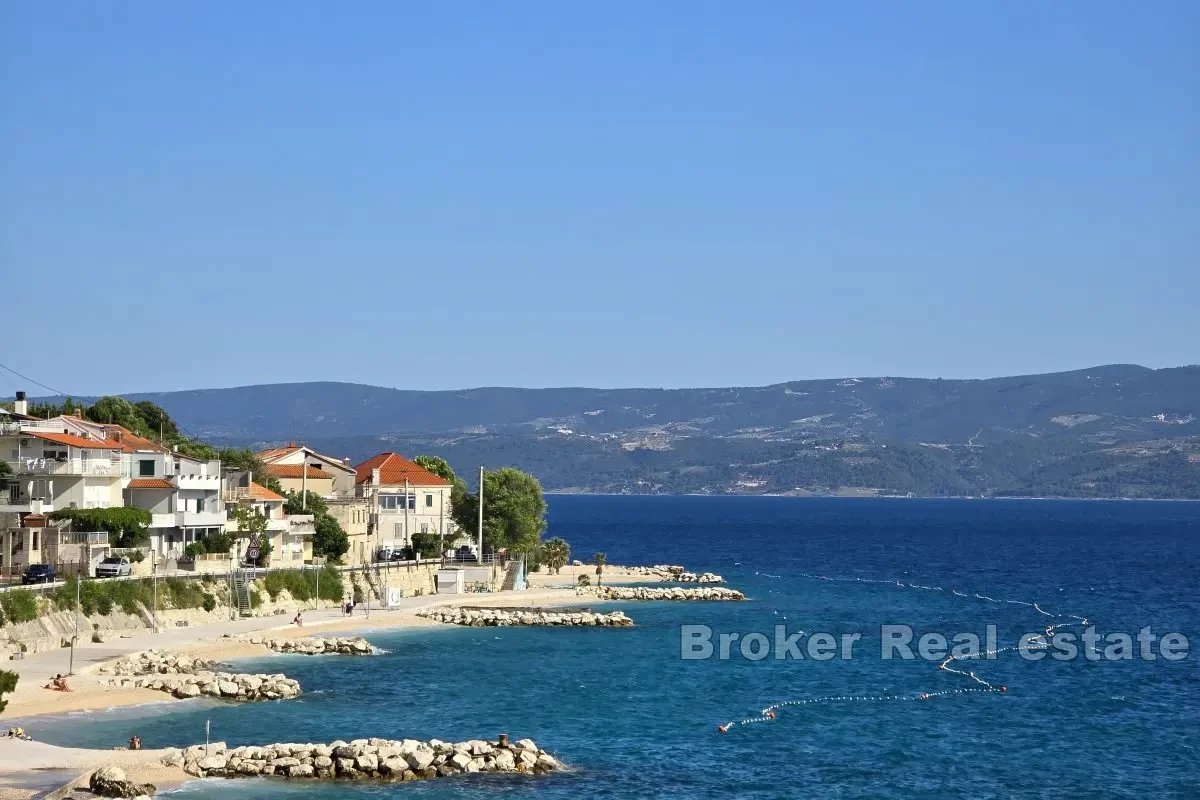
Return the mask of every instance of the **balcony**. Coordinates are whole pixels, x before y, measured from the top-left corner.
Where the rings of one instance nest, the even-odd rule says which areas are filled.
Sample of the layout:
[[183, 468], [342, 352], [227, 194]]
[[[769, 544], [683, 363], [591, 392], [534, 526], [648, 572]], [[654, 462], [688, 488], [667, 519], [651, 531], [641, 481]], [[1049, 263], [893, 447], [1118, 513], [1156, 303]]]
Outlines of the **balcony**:
[[187, 474], [180, 474], [173, 476], [176, 486], [181, 489], [215, 490], [219, 488], [221, 480], [219, 475]]
[[223, 490], [222, 495], [223, 501], [227, 503], [235, 503], [242, 500], [248, 500], [252, 499], [251, 491], [249, 487], [236, 487]]
[[221, 512], [212, 512], [179, 511], [175, 512], [151, 514], [151, 528], [203, 527], [225, 527], [227, 520], [225, 514]]
[[59, 460], [29, 457], [6, 462], [14, 475], [57, 476], [99, 476], [122, 477], [122, 468], [120, 462], [113, 462], [107, 459], [73, 459]]
[[60, 546], [69, 545], [86, 545], [90, 547], [107, 547], [109, 544], [109, 534], [106, 532], [82, 532], [78, 533], [63, 533], [59, 534], [59, 542]]
[[11, 513], [22, 514], [26, 513], [41, 514], [48, 514], [54, 511], [54, 504], [51, 498], [31, 498], [25, 492], [15, 493], [10, 493], [6, 495], [0, 495], [0, 513]]

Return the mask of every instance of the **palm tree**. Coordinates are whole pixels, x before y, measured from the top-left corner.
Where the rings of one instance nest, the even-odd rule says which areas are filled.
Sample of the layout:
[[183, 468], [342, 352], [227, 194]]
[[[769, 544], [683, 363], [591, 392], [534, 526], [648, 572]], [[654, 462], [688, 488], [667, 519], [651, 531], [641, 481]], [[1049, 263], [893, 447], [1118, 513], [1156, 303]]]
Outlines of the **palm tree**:
[[559, 537], [553, 537], [542, 544], [542, 559], [554, 574], [558, 574], [563, 566], [570, 560], [570, 549], [568, 543]]
[[596, 566], [595, 573], [597, 577], [597, 586], [602, 585], [602, 577], [603, 567], [606, 562], [606, 555], [602, 552], [596, 552], [593, 556], [592, 560]]

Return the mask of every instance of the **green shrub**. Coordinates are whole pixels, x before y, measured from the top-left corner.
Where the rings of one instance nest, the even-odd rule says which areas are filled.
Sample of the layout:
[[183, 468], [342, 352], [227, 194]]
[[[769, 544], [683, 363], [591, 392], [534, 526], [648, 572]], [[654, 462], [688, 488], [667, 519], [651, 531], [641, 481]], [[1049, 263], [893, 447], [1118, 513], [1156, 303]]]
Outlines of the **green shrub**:
[[202, 604], [203, 609], [208, 612], [212, 612], [216, 607], [216, 599], [209, 595], [205, 595]]
[[32, 591], [23, 589], [16, 589], [0, 594], [0, 608], [5, 619], [13, 623], [30, 622], [38, 617], [37, 610], [36, 597]]
[[326, 565], [320, 569], [319, 587], [318, 586], [318, 570], [270, 570], [263, 580], [264, 587], [273, 601], [277, 599], [281, 591], [286, 589], [293, 599], [303, 602], [316, 598], [318, 587], [321, 598], [336, 602], [341, 600], [343, 595], [340, 573], [333, 567]]
[[105, 595], [98, 598], [96, 602], [96, 608], [100, 615], [107, 616], [111, 614], [113, 609], [113, 599], [109, 596]]
[[11, 693], [15, 690], [18, 680], [18, 676], [15, 672], [0, 670], [0, 713], [4, 710], [8, 702], [3, 699], [3, 695]]

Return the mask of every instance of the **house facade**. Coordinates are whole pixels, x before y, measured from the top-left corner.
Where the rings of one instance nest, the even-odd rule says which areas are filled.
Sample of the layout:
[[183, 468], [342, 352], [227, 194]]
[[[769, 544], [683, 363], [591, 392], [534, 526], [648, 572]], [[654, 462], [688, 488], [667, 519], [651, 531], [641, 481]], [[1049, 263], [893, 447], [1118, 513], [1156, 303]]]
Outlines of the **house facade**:
[[282, 487], [289, 492], [298, 492], [306, 488], [327, 498], [354, 496], [357, 474], [346, 459], [340, 460], [317, 452], [305, 446], [292, 442], [288, 446], [260, 451], [256, 454], [264, 463], [268, 472], [279, 480]]
[[429, 533], [445, 536], [448, 544], [458, 535], [451, 519], [451, 486], [449, 482], [396, 453], [382, 453], [356, 466], [356, 496], [365, 500], [370, 510], [373, 536], [370, 544], [375, 547], [410, 547], [414, 533]]
[[[241, 526], [235, 515], [235, 508], [244, 508], [262, 515], [266, 518], [267, 538], [271, 546], [270, 566], [299, 566], [312, 560], [312, 540], [315, 533], [314, 518], [311, 514], [287, 514], [285, 508], [286, 498], [281, 495], [254, 482], [247, 471], [231, 471], [225, 478], [224, 498], [227, 512], [226, 531], [238, 533]], [[236, 547], [239, 561], [244, 561], [251, 540], [247, 537], [238, 539]]]

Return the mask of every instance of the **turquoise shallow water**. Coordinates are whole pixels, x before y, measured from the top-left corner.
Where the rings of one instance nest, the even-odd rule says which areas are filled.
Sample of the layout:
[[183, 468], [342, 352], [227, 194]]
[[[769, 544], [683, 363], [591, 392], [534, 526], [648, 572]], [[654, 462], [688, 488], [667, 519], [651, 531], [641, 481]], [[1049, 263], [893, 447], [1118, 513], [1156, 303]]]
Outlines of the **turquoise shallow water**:
[[[238, 744], [377, 736], [456, 739], [508, 734], [533, 738], [578, 768], [574, 773], [545, 777], [471, 777], [402, 785], [294, 784], [273, 781], [197, 782], [177, 793], [181, 798], [472, 797], [789, 797], [800, 796], [914, 798], [945, 791], [977, 797], [1195, 797], [1200, 783], [1200, 674], [1195, 653], [1182, 661], [1026, 661], [1011, 653], [974, 665], [981, 676], [1010, 690], [916, 700], [920, 693], [979, 686], [923, 660], [881, 660], [878, 626], [897, 622], [950, 635], [996, 626], [1000, 646], [1041, 628], [1046, 619], [1031, 607], [973, 597], [1037, 601], [1044, 610], [1085, 615], [1106, 632], [1179, 631], [1199, 643], [1200, 506], [1179, 503], [1113, 503], [558, 497], [551, 499], [551, 528], [584, 557], [599, 548], [618, 563], [674, 562], [721, 572], [753, 599], [741, 604], [622, 604], [639, 625], [625, 630], [443, 629], [370, 635], [390, 653], [369, 659], [278, 656], [242, 663], [248, 669], [281, 670], [299, 679], [307, 693], [297, 701], [238, 706], [205, 702], [171, 704], [38, 722], [39, 738], [68, 745], [112, 746], [136, 731], [150, 747], [201, 742], [206, 719], [215, 738]], [[682, 660], [679, 625], [687, 623], [743, 634], [775, 630], [864, 634], [851, 660]], [[716, 733], [716, 723], [750, 717], [769, 702], [864, 695], [903, 698], [883, 702], [835, 701], [783, 708], [777, 720]], [[872, 583], [813, 580], [803, 573], [944, 587], [942, 592]]]

